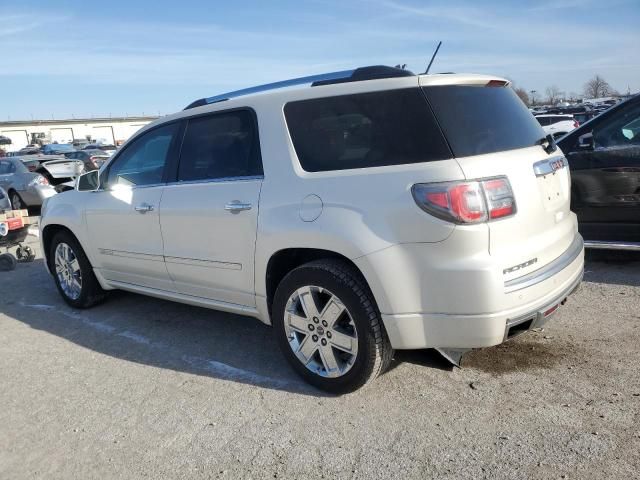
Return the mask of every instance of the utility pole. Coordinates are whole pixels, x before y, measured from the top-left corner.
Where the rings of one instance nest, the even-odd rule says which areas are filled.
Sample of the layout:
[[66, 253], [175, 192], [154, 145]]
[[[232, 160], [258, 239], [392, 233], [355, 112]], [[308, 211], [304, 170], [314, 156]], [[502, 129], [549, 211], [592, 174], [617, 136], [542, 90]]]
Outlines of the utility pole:
[[531, 97], [531, 105], [534, 106], [535, 106], [535, 95], [537, 92], [536, 90], [532, 90], [530, 91]]

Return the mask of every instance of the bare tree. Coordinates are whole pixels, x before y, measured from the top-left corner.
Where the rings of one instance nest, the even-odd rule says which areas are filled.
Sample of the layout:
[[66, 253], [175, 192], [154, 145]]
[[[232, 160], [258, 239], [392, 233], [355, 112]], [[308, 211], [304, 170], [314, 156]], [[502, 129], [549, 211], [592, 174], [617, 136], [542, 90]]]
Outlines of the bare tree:
[[545, 91], [547, 98], [547, 102], [552, 105], [555, 105], [560, 101], [562, 92], [556, 85], [553, 85], [546, 88]]
[[604, 97], [609, 95], [614, 91], [608, 82], [598, 75], [596, 75], [584, 85], [584, 94], [586, 98], [599, 98]]
[[529, 106], [530, 104], [530, 100], [529, 96], [527, 92], [524, 88], [518, 87], [514, 87], [514, 91], [523, 102], [525, 105]]

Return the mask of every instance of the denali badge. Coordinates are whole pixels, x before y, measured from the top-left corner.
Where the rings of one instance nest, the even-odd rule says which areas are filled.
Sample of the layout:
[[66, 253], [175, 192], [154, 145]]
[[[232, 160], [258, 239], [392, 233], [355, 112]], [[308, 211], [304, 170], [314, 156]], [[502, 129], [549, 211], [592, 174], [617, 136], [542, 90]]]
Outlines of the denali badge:
[[536, 263], [538, 258], [534, 258], [530, 260], [521, 264], [510, 267], [503, 270], [503, 274], [508, 274], [525, 268]]

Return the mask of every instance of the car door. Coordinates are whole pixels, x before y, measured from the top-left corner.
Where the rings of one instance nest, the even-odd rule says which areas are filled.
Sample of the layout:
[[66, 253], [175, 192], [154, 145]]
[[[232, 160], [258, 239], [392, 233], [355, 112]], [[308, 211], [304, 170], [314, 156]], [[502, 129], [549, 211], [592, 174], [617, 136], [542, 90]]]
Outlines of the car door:
[[187, 122], [174, 182], [168, 184], [163, 195], [160, 208], [161, 227], [164, 240], [164, 254], [167, 268], [178, 292], [185, 294], [243, 306], [255, 306], [254, 259], [259, 199], [263, 176], [255, 114], [249, 108], [229, 111], [190, 118]]
[[13, 176], [13, 171], [14, 171], [12, 163], [8, 160], [4, 160], [0, 159], [0, 186], [6, 191], [8, 191], [11, 185]]
[[572, 138], [573, 142], [567, 157], [571, 166], [574, 192], [572, 206], [578, 215], [581, 229], [587, 239], [610, 241], [629, 241], [640, 242], [640, 102], [636, 101], [613, 111], [608, 115], [591, 124], [592, 128], [578, 131]]
[[163, 247], [159, 216], [159, 208], [170, 163], [175, 157], [180, 131], [180, 122], [162, 125], [145, 132], [128, 144], [107, 169], [101, 173], [101, 188], [95, 192], [87, 192], [85, 211], [89, 242], [101, 273], [108, 281], [171, 291], [173, 285], [167, 272], [163, 256]]

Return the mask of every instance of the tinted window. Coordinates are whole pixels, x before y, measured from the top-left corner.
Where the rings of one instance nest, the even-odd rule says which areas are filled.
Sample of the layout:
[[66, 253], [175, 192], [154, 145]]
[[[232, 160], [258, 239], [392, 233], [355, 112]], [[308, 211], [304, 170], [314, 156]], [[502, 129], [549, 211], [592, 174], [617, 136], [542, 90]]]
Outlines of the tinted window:
[[521, 148], [532, 146], [545, 135], [539, 124], [513, 90], [508, 87], [461, 86], [433, 86], [423, 88], [454, 153], [458, 157], [484, 154]]
[[189, 119], [182, 145], [178, 174], [178, 181], [191, 181], [262, 175], [262, 168], [259, 152], [259, 145], [253, 115], [245, 109], [213, 115]]
[[7, 161], [0, 161], [0, 175], [9, 174], [14, 172], [15, 168], [11, 162]]
[[111, 186], [118, 184], [137, 186], [149, 185], [161, 183], [167, 163], [171, 143], [179, 128], [179, 123], [173, 123], [154, 129], [138, 138], [121, 153], [109, 170], [107, 184]]
[[621, 109], [603, 123], [594, 128], [593, 135], [595, 146], [601, 148], [640, 145], [640, 104], [630, 105], [629, 108]]
[[415, 88], [299, 101], [288, 103], [284, 110], [288, 126], [297, 155], [304, 170], [313, 172], [417, 163], [451, 158], [451, 154], [420, 89]]
[[548, 126], [549, 124], [549, 117], [536, 117], [536, 119], [542, 127], [543, 126]]

